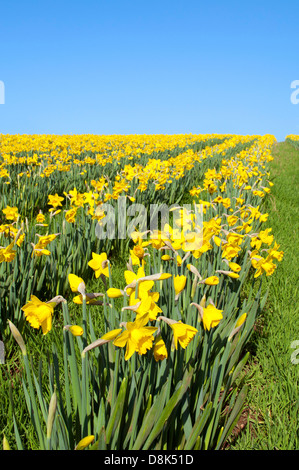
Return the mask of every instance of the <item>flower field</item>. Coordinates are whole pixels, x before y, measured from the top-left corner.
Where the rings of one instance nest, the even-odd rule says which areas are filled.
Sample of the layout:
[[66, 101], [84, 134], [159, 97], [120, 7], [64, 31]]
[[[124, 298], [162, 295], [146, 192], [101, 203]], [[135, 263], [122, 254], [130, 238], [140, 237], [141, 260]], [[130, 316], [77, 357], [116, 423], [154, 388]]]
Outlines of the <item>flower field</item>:
[[[19, 449], [72, 450], [76, 449], [123, 450], [207, 450], [222, 449], [240, 414], [246, 398], [246, 386], [239, 388], [237, 382], [249, 356], [243, 353], [268, 296], [262, 290], [263, 278], [273, 275], [284, 254], [271, 229], [262, 225], [269, 220], [263, 206], [273, 185], [270, 171], [271, 149], [276, 140], [273, 135], [120, 135], [104, 136], [0, 135], [0, 184], [2, 197], [0, 204], [0, 355], [3, 369], [8, 359], [15, 356], [28, 418], [32, 431], [30, 438], [17, 413], [14, 392], [11, 388], [6, 408], [0, 417], [5, 446]], [[158, 226], [153, 224], [159, 211], [167, 215]], [[32, 338], [44, 346], [40, 352], [32, 346]], [[289, 141], [298, 146], [298, 136], [288, 136]]]
[[294, 147], [298, 149], [299, 147], [299, 136], [297, 135], [295, 135], [291, 134], [286, 136], [286, 141], [292, 143], [290, 144], [294, 146]]

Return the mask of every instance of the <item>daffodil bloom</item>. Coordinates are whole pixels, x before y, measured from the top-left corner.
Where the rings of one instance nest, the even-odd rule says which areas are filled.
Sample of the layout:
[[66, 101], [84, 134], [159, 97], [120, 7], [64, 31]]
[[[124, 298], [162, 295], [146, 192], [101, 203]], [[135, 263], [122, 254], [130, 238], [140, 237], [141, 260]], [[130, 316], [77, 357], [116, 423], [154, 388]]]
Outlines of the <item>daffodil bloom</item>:
[[144, 316], [147, 316], [147, 321], [154, 321], [156, 318], [158, 313], [162, 313], [161, 308], [157, 304], [159, 297], [159, 292], [149, 292], [140, 299], [135, 299], [135, 290], [130, 296], [130, 306], [126, 308], [130, 309], [130, 308], [136, 312], [136, 318]]
[[234, 215], [230, 215], [232, 216], [227, 217], [227, 221], [229, 225], [230, 226], [231, 226], [235, 225], [238, 220], [238, 217]]
[[138, 289], [137, 297], [140, 299], [147, 295], [147, 293], [154, 285], [154, 281], [152, 280], [143, 280], [141, 279], [146, 277], [145, 276], [144, 268], [141, 266], [138, 270], [136, 275], [133, 271], [127, 270], [124, 273], [125, 279], [127, 283], [127, 285], [125, 289], [126, 293], [130, 296], [135, 290], [137, 283], [138, 283], [137, 291]]
[[65, 212], [65, 217], [66, 221], [70, 223], [74, 223], [75, 221], [76, 216], [78, 208], [79, 207], [75, 207]]
[[57, 193], [54, 195], [48, 195], [48, 205], [50, 205], [54, 207], [55, 208], [59, 207], [57, 206], [62, 206], [61, 202], [65, 199], [64, 198], [59, 196]]
[[269, 214], [265, 213], [266, 214], [260, 214], [259, 221], [262, 222], [266, 222], [268, 218]]
[[162, 237], [158, 235], [155, 238], [152, 234], [150, 242], [154, 249], [159, 249], [164, 246], [165, 246], [165, 242], [163, 238], [164, 237]]
[[170, 327], [172, 328], [174, 337], [174, 344], [176, 350], [178, 346], [178, 342], [183, 349], [185, 349], [190, 342], [198, 331], [197, 329], [180, 321], [176, 322], [170, 323]]
[[9, 171], [8, 173], [7, 169], [1, 168], [0, 173], [0, 177], [9, 177]]
[[267, 229], [259, 232], [259, 237], [263, 244], [264, 243], [268, 245], [271, 245], [273, 241], [274, 237], [272, 234], [269, 233], [273, 230], [270, 228]]
[[134, 247], [130, 252], [131, 257], [133, 266], [134, 265], [139, 265], [140, 267], [140, 264], [144, 257], [145, 253], [144, 248], [140, 245], [139, 244], [135, 246]]
[[225, 208], [229, 208], [231, 204], [230, 198], [226, 198], [221, 201], [223, 205]]
[[37, 235], [39, 236], [39, 240], [37, 245], [41, 248], [43, 248], [45, 247], [59, 235], [57, 232], [56, 234], [52, 234], [43, 236]]
[[167, 348], [166, 347], [165, 343], [162, 338], [160, 334], [159, 336], [156, 337], [153, 350], [154, 358], [156, 362], [161, 361], [167, 358], [168, 356]]
[[12, 243], [7, 246], [8, 247], [0, 248], [0, 263], [4, 261], [6, 262], [10, 262], [15, 258], [16, 254], [16, 250], [13, 250], [14, 242], [12, 242]]
[[[257, 220], [258, 219], [260, 218], [261, 214], [259, 210], [259, 206], [255, 207], [249, 207], [249, 209], [251, 213], [251, 217]], [[244, 189], [246, 189], [245, 187]]]
[[202, 319], [203, 325], [205, 330], [209, 330], [217, 326], [223, 317], [222, 312], [224, 311], [217, 309], [214, 305], [210, 304], [206, 307], [207, 308], [203, 307], [202, 312]]
[[15, 236], [15, 229], [11, 226], [13, 225], [7, 224], [3, 224], [5, 225], [0, 225], [0, 233], [3, 233], [6, 239], [7, 238], [10, 236]]
[[193, 233], [187, 233], [184, 237], [184, 239], [182, 245], [182, 250], [186, 252], [191, 251], [200, 250], [203, 244], [203, 235], [196, 232], [191, 232]]
[[78, 193], [77, 189], [75, 187], [74, 189], [69, 191], [70, 200], [71, 204], [76, 206], [79, 207], [79, 206], [83, 207], [84, 205], [84, 194]]
[[250, 244], [251, 244], [251, 247], [257, 249], [255, 250], [259, 250], [260, 249], [262, 244], [262, 240], [257, 236], [253, 237], [252, 237]]
[[43, 223], [45, 220], [45, 215], [41, 213], [39, 213], [36, 217], [36, 222], [41, 223]]
[[251, 261], [252, 265], [256, 270], [254, 277], [256, 278], [263, 274], [263, 272], [266, 272], [267, 277], [268, 276], [272, 275], [276, 268], [276, 266], [273, 262], [272, 260], [273, 260], [272, 256], [268, 256], [264, 258], [256, 253], [257, 252], [252, 252], [251, 255]]
[[237, 256], [241, 250], [240, 246], [236, 244], [233, 244], [227, 243], [223, 245], [222, 246], [223, 251], [222, 253], [222, 257], [227, 259], [230, 260]]
[[24, 233], [20, 235], [19, 235], [17, 239], [15, 239], [15, 242], [17, 246], [21, 247], [22, 244], [25, 238], [25, 234]]
[[88, 264], [94, 271], [95, 273], [95, 277], [98, 278], [102, 274], [107, 277], [109, 277], [109, 270], [107, 258], [107, 254], [105, 253], [98, 254], [93, 252], [92, 255], [92, 260], [89, 261]]
[[212, 249], [213, 248], [210, 242], [205, 240], [204, 240], [200, 249], [196, 250], [194, 250], [192, 254], [196, 259], [200, 258], [201, 255], [206, 252]]
[[41, 301], [35, 296], [31, 294], [31, 298], [26, 305], [21, 308], [24, 312], [26, 320], [29, 322], [32, 327], [38, 329], [41, 327], [44, 335], [45, 335], [51, 330], [52, 324], [52, 317], [56, 303], [54, 302], [46, 303]]
[[259, 190], [254, 190], [253, 193], [253, 195], [261, 197], [265, 197], [263, 196], [265, 195], [263, 191]]
[[13, 207], [7, 206], [6, 208], [2, 210], [7, 220], [17, 221], [15, 220], [17, 220], [19, 216], [18, 212], [18, 208], [17, 207]]
[[230, 232], [227, 236], [227, 240], [228, 244], [233, 245], [241, 245], [242, 242], [244, 237], [243, 236], [243, 235], [238, 234]]
[[278, 249], [280, 246], [275, 241], [273, 248], [270, 248], [268, 252], [269, 256], [278, 260], [278, 261], [282, 261], [284, 253], [283, 251], [278, 251]]
[[89, 208], [88, 214], [91, 215], [93, 220], [98, 220], [100, 226], [103, 223], [99, 222], [106, 217], [105, 212], [102, 208], [102, 204], [98, 204], [95, 209], [94, 205], [91, 205]]
[[48, 244], [56, 238], [59, 234], [52, 234], [44, 236], [37, 235], [39, 236], [39, 240], [37, 244], [33, 245], [32, 243], [34, 250], [32, 254], [32, 258], [34, 255], [36, 256], [49, 255], [51, 254], [51, 252], [45, 248]]
[[120, 347], [126, 347], [125, 359], [126, 361], [136, 352], [140, 355], [146, 354], [147, 350], [151, 349], [153, 344], [154, 338], [153, 334], [157, 329], [156, 327], [146, 326], [147, 320], [147, 314], [145, 316], [138, 318], [133, 322], [127, 322], [125, 325], [126, 330], [119, 336], [114, 340], [113, 345]]

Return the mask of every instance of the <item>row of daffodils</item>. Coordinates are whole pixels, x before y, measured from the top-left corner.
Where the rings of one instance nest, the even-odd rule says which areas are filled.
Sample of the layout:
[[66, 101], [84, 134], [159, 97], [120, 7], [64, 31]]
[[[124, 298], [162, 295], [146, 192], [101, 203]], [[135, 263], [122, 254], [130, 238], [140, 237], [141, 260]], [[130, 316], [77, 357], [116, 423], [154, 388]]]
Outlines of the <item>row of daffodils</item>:
[[[236, 382], [249, 356], [243, 352], [266, 300], [262, 285], [263, 277], [272, 275], [284, 255], [269, 228], [262, 228], [269, 215], [263, 211], [263, 202], [272, 187], [269, 165], [274, 136], [225, 136], [222, 142], [206, 146], [199, 151], [190, 148], [169, 156], [147, 158], [140, 168], [137, 161], [130, 165], [125, 159], [113, 180], [91, 180], [92, 190], [84, 193], [76, 189], [48, 196], [49, 214], [37, 213], [35, 226], [54, 230], [38, 237], [38, 242], [32, 245], [29, 283], [35, 274], [35, 265], [32, 261], [55, 258], [66, 263], [71, 254], [85, 252], [86, 266], [73, 263], [65, 278], [56, 283], [54, 295], [47, 299], [32, 292], [20, 309], [25, 325], [22, 329], [8, 319], [10, 331], [20, 347], [24, 364], [24, 391], [39, 449], [160, 450], [222, 449], [246, 400], [246, 387], [238, 390]], [[127, 266], [119, 280], [119, 270], [109, 255], [107, 240], [101, 240], [97, 250], [92, 243], [90, 220], [102, 227], [107, 216], [101, 205], [125, 194], [130, 203], [137, 201], [149, 204], [153, 200], [143, 199], [142, 195], [161, 194], [167, 202], [173, 194], [173, 184], [179, 201], [180, 180], [188, 179], [188, 191], [193, 204], [173, 204], [170, 221], [155, 230], [132, 230], [127, 248]], [[39, 377], [39, 371], [35, 370], [26, 346], [26, 328], [29, 324], [37, 333], [51, 338], [52, 354], [46, 356], [47, 386]], [[6, 267], [18, 243], [22, 254], [22, 236], [28, 233], [17, 225], [19, 219], [15, 218], [16, 223], [12, 245], [6, 248]], [[17, 449], [24, 448], [15, 414], [14, 425]], [[121, 151], [128, 151], [127, 144], [135, 158], [142, 138], [137, 147], [127, 141]], [[74, 318], [69, 307], [70, 301], [80, 307], [80, 315]], [[98, 287], [97, 292], [88, 292], [90, 276]], [[14, 207], [6, 208], [6, 216], [16, 217]], [[54, 332], [53, 324], [60, 324], [63, 317], [61, 333]], [[65, 219], [70, 210], [75, 210], [73, 221]], [[43, 264], [39, 275], [54, 266]], [[66, 213], [61, 220], [61, 209], [67, 201]], [[68, 296], [60, 293], [63, 286], [67, 286]], [[155, 191], [148, 187], [150, 179], [154, 181]], [[56, 152], [59, 141], [50, 141]], [[58, 242], [62, 237], [65, 242], [58, 249]], [[85, 229], [84, 237], [76, 238]], [[60, 152], [66, 147], [62, 140]], [[28, 222], [28, 232], [34, 226]], [[99, 329], [99, 314], [103, 320]], [[22, 143], [15, 141], [16, 149]]]
[[295, 148], [299, 149], [299, 135], [298, 135], [291, 134], [286, 136], [286, 142], [290, 142]]

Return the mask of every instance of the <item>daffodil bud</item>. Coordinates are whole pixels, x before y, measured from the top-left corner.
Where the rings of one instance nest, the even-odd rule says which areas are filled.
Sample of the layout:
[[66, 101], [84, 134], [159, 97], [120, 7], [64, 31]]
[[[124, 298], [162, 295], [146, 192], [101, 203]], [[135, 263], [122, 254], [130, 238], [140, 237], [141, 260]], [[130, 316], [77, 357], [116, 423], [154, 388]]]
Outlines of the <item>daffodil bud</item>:
[[83, 328], [81, 326], [77, 325], [67, 325], [63, 328], [71, 332], [73, 336], [82, 336], [83, 334]]
[[89, 446], [94, 440], [94, 435], [90, 435], [86, 437], [82, 439], [81, 439], [75, 448], [75, 450], [82, 450]]
[[8, 319], [9, 326], [12, 334], [14, 338], [20, 347], [23, 355], [25, 356], [27, 353], [26, 351], [26, 347], [22, 336], [19, 331], [13, 323], [9, 320]]
[[187, 278], [183, 275], [178, 275], [174, 277], [174, 285], [176, 297], [182, 292], [185, 287]]
[[114, 288], [109, 288], [106, 292], [107, 296], [110, 298], [118, 298], [124, 296], [124, 291], [120, 289]]
[[216, 276], [211, 276], [207, 278], [202, 281], [201, 282], [207, 285], [213, 286], [219, 284], [219, 278]]

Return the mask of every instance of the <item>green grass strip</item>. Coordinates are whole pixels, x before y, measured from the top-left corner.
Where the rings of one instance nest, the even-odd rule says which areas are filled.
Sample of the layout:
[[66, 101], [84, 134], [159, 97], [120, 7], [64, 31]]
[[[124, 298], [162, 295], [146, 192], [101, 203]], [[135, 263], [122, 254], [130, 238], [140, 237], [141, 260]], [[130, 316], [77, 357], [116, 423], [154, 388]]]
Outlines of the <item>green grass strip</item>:
[[249, 392], [242, 417], [245, 425], [240, 433], [240, 425], [237, 438], [231, 437], [229, 444], [230, 449], [241, 450], [295, 450], [299, 448], [298, 422], [299, 400], [298, 396], [299, 374], [299, 313], [298, 290], [299, 228], [299, 150], [286, 141], [274, 146], [272, 152], [274, 159], [270, 166], [271, 179], [274, 183], [266, 205], [266, 211], [270, 214], [264, 228], [271, 227], [274, 238], [280, 245], [279, 249], [284, 251], [284, 260], [280, 262], [274, 275], [265, 280], [265, 287], [270, 287], [269, 296], [262, 315], [260, 328], [256, 332], [251, 343], [254, 353], [243, 381], [249, 385]]

